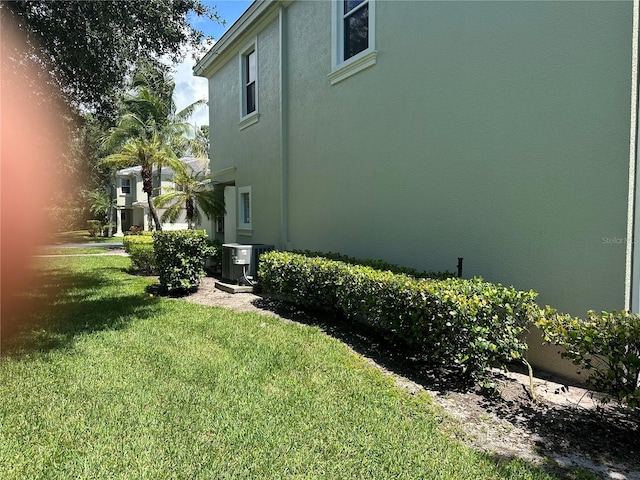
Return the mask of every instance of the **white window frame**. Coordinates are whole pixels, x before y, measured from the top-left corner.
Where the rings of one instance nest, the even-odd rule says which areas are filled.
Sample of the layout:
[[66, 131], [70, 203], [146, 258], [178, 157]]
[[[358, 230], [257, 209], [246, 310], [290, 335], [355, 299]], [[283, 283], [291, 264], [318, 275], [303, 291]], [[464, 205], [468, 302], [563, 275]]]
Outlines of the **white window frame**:
[[328, 76], [331, 86], [350, 77], [355, 74], [376, 64], [377, 58], [377, 51], [375, 47], [376, 5], [376, 0], [364, 0], [363, 5], [368, 3], [369, 15], [369, 25], [368, 30], [369, 44], [368, 48], [348, 59], [344, 60], [344, 0], [332, 0], [332, 70]]
[[[240, 97], [240, 121], [237, 126], [242, 130], [258, 122], [259, 118], [259, 56], [257, 42], [255, 38], [251, 43], [245, 46], [239, 53], [239, 75]], [[254, 89], [255, 95], [255, 111], [247, 113], [246, 77], [247, 73], [247, 58], [251, 53], [255, 53], [255, 62], [256, 66], [255, 73]]]
[[[240, 230], [251, 231], [252, 229], [253, 212], [252, 203], [252, 191], [251, 186], [246, 186], [244, 187], [238, 187], [237, 191], [238, 193], [238, 223], [237, 228]], [[245, 199], [248, 201], [248, 222], [245, 215], [247, 203]]]
[[[128, 196], [132, 195], [131, 194], [131, 187], [132, 183], [130, 178], [126, 178], [122, 177], [120, 179], [120, 187], [121, 195]], [[124, 181], [128, 182], [128, 187], [129, 191], [127, 192], [124, 191], [124, 186], [125, 188]]]

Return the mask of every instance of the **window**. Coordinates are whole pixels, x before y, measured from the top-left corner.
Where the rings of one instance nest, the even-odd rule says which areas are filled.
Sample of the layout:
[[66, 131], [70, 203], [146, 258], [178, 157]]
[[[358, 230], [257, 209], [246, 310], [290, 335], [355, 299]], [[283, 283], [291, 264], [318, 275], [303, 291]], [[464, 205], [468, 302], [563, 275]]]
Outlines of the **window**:
[[332, 85], [341, 81], [375, 64], [377, 55], [375, 48], [375, 0], [333, 0], [332, 50], [332, 72], [328, 75]]
[[252, 113], [256, 110], [256, 52], [254, 50], [244, 56], [245, 69], [244, 67], [245, 99], [245, 115]]
[[240, 57], [240, 75], [241, 97], [241, 109], [240, 113], [241, 119], [239, 125], [241, 130], [258, 121], [258, 54], [255, 42], [242, 51]]
[[239, 203], [238, 213], [239, 215], [238, 228], [248, 230], [252, 229], [252, 216], [251, 193], [251, 187], [238, 187]]
[[127, 195], [131, 194], [131, 180], [127, 178], [121, 178], [120, 181], [120, 185], [122, 194]]
[[344, 0], [343, 5], [343, 27], [344, 41], [343, 60], [347, 60], [357, 54], [365, 50], [369, 47], [369, 4], [368, 0]]

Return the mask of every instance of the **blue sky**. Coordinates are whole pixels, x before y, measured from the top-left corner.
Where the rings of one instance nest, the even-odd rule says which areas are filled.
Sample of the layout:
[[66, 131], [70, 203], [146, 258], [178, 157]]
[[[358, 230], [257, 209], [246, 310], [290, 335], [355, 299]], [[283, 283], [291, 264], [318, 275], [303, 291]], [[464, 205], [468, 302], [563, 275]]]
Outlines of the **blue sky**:
[[231, 26], [250, 5], [253, 1], [249, 0], [226, 0], [222, 1], [208, 0], [203, 0], [202, 3], [210, 7], [218, 6], [216, 10], [221, 19], [227, 23], [223, 26], [210, 21], [200, 21], [196, 23], [191, 24], [205, 33], [205, 34], [213, 36], [217, 41], [223, 33]]
[[[200, 99], [208, 100], [207, 85], [207, 79], [192, 76], [192, 68], [196, 64], [189, 52], [182, 63], [175, 66], [176, 70], [173, 75], [176, 86], [174, 93], [174, 98], [177, 108], [181, 109], [193, 102]], [[221, 19], [225, 21], [224, 26], [210, 20], [197, 18], [191, 19], [192, 26], [198, 29], [218, 40], [223, 34], [242, 14], [251, 4], [253, 0], [225, 0], [221, 1], [209, 0], [203, 0], [203, 4], [211, 7], [217, 6], [216, 10]], [[192, 122], [198, 125], [209, 125], [208, 108], [201, 108], [192, 118]]]

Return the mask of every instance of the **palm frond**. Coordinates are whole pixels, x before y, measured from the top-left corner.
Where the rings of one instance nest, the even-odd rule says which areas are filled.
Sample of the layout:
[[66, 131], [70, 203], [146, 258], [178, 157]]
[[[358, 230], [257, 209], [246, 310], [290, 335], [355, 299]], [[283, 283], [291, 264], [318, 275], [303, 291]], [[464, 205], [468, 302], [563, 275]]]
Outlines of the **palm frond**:
[[182, 203], [178, 202], [173, 204], [166, 208], [166, 209], [161, 216], [162, 223], [163, 222], [175, 223], [179, 217], [183, 209], [182, 207]]
[[168, 192], [157, 196], [153, 199], [154, 205], [158, 208], [166, 208], [167, 204], [173, 203], [180, 203], [181, 197], [184, 196], [183, 192], [177, 191]]

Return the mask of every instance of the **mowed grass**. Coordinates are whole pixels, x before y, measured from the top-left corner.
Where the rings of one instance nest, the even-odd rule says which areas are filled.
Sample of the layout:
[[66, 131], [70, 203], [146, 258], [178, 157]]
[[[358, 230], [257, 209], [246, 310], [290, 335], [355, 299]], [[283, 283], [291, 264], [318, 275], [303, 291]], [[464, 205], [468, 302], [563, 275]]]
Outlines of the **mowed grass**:
[[101, 236], [91, 237], [87, 230], [79, 230], [77, 231], [71, 231], [53, 234], [51, 240], [52, 245], [53, 244], [82, 243], [94, 243], [98, 244], [103, 243], [122, 243], [123, 237], [99, 237]]
[[0, 364], [0, 478], [6, 479], [130, 478], [143, 479], [320, 478], [343, 479], [544, 479], [552, 477], [521, 460], [502, 460], [472, 451], [452, 439], [450, 422], [425, 393], [413, 396], [396, 387], [392, 379], [316, 328], [284, 322], [272, 317], [241, 313], [150, 296], [144, 288], [154, 281], [125, 274], [130, 259], [119, 257], [65, 257], [39, 259], [44, 285], [31, 299], [48, 307], [31, 318], [30, 334], [10, 343]]
[[108, 253], [110, 248], [106, 247], [79, 247], [75, 248], [67, 247], [42, 247], [36, 252], [40, 255], [69, 255], [92, 254], [97, 254]]

